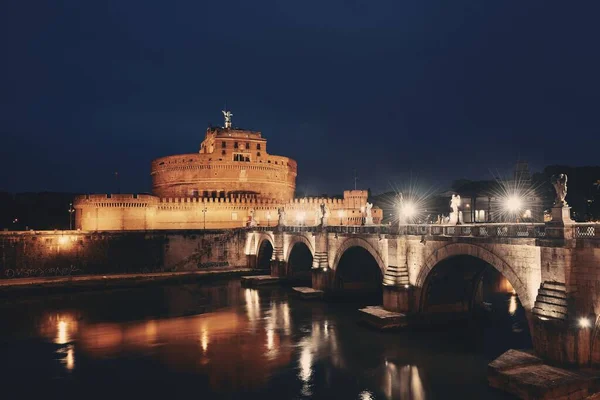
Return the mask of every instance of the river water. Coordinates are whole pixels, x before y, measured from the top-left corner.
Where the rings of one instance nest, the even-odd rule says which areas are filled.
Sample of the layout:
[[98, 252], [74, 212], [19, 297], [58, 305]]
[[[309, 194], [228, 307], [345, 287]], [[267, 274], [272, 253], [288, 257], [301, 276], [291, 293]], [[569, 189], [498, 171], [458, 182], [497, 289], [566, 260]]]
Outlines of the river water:
[[294, 297], [288, 288], [247, 289], [240, 286], [238, 279], [224, 281], [100, 291], [12, 300], [1, 305], [0, 362], [0, 389], [5, 399], [22, 398], [169, 398], [333, 399], [507, 399], [512, 397], [488, 387], [486, 381], [486, 364], [507, 349], [527, 346], [528, 339], [521, 308], [513, 297], [494, 305], [496, 317], [400, 332], [378, 332], [360, 324], [357, 309], [362, 303], [306, 301]]

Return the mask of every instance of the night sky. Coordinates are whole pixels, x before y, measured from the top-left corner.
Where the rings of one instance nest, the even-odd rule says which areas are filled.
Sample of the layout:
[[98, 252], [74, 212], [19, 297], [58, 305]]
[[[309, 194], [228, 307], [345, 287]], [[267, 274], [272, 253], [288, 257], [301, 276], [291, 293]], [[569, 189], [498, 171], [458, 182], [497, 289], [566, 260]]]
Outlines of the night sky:
[[456, 178], [488, 179], [491, 171], [508, 171], [518, 158], [527, 160], [534, 172], [549, 164], [600, 165], [600, 2], [444, 0], [412, 1], [404, 0], [232, 1], [74, 0], [58, 1], [2, 0], [0, 8], [0, 191], [31, 191], [115, 192], [114, 172], [119, 170], [121, 192], [150, 192], [150, 161], [159, 156], [197, 152], [208, 124], [221, 125], [224, 103], [232, 110], [234, 126], [262, 131], [269, 141], [269, 153], [293, 157], [299, 164], [298, 188], [313, 193], [335, 194], [353, 186], [353, 169], [358, 169], [359, 186], [379, 193], [414, 181], [442, 188]]

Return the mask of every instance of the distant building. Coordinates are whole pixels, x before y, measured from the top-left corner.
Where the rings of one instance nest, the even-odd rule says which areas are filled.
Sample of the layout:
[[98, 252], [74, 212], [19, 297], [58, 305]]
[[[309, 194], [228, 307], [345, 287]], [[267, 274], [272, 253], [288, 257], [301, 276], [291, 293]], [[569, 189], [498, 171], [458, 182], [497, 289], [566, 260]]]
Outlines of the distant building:
[[[363, 223], [368, 195], [367, 190], [347, 190], [342, 198], [294, 198], [297, 172], [297, 162], [287, 157], [271, 155], [267, 153], [267, 142], [260, 132], [241, 129], [231, 127], [231, 114], [226, 112], [225, 128], [208, 128], [198, 153], [162, 157], [152, 161], [151, 168], [153, 194], [94, 194], [79, 196], [74, 201], [76, 229], [96, 231], [118, 230], [191, 229], [214, 229], [243, 227], [251, 224], [276, 226], [279, 220], [279, 209], [284, 210], [286, 225], [320, 225], [321, 204], [326, 205], [329, 211], [328, 224], [333, 225], [359, 225]], [[380, 224], [383, 210], [375, 207], [371, 210], [374, 224]]]
[[[444, 194], [449, 198], [454, 193], [461, 195], [461, 205], [460, 209], [464, 223], [497, 222], [544, 222], [544, 217], [541, 199], [532, 185], [531, 175], [527, 163], [519, 160], [514, 167], [512, 179], [505, 181], [473, 181], [465, 184], [453, 191], [449, 191]], [[510, 202], [518, 204], [514, 207]]]

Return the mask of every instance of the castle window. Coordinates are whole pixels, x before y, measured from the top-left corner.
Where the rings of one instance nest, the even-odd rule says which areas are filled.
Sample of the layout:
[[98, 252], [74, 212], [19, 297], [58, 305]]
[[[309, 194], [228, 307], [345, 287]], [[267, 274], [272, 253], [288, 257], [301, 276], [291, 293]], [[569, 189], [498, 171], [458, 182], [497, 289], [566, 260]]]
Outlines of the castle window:
[[256, 147], [257, 150], [261, 150], [261, 145], [259, 142]]
[[245, 145], [246, 150], [247, 149], [250, 149], [250, 143], [247, 142]]
[[260, 157], [261, 155], [261, 153], [259, 152], [257, 152], [257, 157]]
[[221, 146], [222, 148], [226, 148], [226, 143], [224, 140], [222, 143], [221, 141]]
[[238, 142], [234, 142], [234, 149], [237, 149], [238, 147]]
[[226, 155], [226, 151], [224, 150], [222, 150], [222, 155]]

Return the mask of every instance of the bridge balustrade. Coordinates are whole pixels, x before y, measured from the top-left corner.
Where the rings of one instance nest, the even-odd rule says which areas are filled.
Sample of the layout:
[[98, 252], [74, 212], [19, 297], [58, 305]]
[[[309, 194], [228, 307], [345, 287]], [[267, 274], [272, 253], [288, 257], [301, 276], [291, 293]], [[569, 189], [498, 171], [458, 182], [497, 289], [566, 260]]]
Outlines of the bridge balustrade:
[[574, 227], [574, 237], [579, 238], [600, 238], [600, 224], [579, 224]]
[[[453, 225], [418, 224], [396, 225], [337, 225], [324, 227], [318, 226], [275, 226], [269, 227], [265, 226], [249, 228], [255, 231], [271, 231], [276, 229], [292, 233], [310, 232], [314, 233], [324, 231], [331, 233], [346, 234], [382, 234], [428, 236], [487, 237], [510, 238], [541, 238], [546, 237], [546, 225], [542, 223], [526, 224], [502, 224], [491, 223], [487, 224]], [[600, 224], [594, 224], [576, 223], [572, 228], [574, 238], [600, 238]]]

